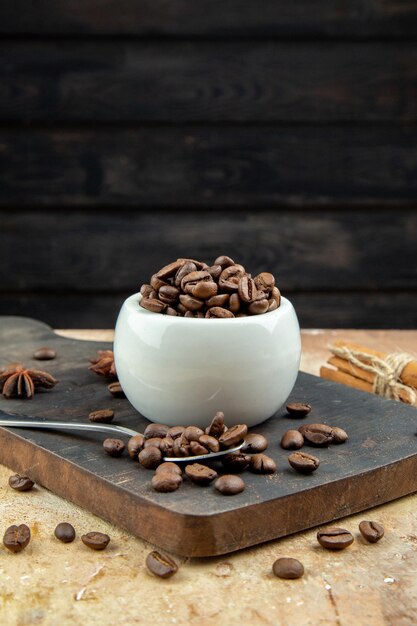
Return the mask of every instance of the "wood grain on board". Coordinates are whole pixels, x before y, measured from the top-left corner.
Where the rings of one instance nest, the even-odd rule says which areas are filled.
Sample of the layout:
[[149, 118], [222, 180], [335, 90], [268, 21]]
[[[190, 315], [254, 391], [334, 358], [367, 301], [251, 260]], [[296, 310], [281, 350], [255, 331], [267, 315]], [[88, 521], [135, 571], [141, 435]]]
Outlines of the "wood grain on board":
[[[291, 420], [282, 409], [276, 416], [255, 429], [270, 439], [269, 453], [278, 463], [278, 472], [272, 476], [245, 474], [246, 491], [232, 498], [222, 497], [211, 488], [201, 489], [187, 482], [176, 492], [169, 494], [154, 493], [150, 487], [150, 473], [127, 458], [109, 458], [102, 449], [101, 442], [106, 436], [94, 435], [84, 437], [45, 431], [0, 429], [0, 462], [27, 473], [38, 483], [139, 536], [171, 551], [190, 556], [207, 556], [229, 552], [324, 523], [396, 498], [417, 490], [417, 457], [415, 433], [415, 409], [301, 373], [291, 398], [312, 403], [314, 409], [307, 420]], [[2, 363], [19, 360], [31, 364], [30, 356], [35, 348], [45, 343], [57, 349], [58, 358], [48, 363], [46, 369], [59, 378], [60, 383], [48, 393], [38, 393], [32, 401], [0, 399], [1, 411], [65, 420], [84, 420], [93, 408], [108, 406], [110, 401], [105, 382], [87, 369], [88, 359], [102, 343], [72, 340], [56, 335], [45, 325], [30, 319], [6, 317], [0, 319]], [[289, 467], [278, 443], [284, 431], [301, 423], [318, 420], [345, 427], [349, 434], [349, 444], [312, 451], [321, 459], [322, 464], [316, 473], [308, 477], [297, 474]], [[147, 421], [132, 410], [127, 400], [113, 400], [117, 418], [123, 425], [143, 430]]]

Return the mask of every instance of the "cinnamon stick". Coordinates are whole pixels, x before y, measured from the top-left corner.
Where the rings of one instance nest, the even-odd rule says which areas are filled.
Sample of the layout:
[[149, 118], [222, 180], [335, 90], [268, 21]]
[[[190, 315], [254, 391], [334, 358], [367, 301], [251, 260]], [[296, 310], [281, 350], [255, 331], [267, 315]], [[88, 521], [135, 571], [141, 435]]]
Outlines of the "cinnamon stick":
[[[333, 343], [336, 347], [347, 348], [354, 351], [364, 352], [382, 359], [386, 358], [387, 354], [346, 340], [337, 340]], [[403, 384], [413, 387], [417, 390], [417, 360], [414, 360], [407, 365], [403, 370], [400, 379]], [[365, 359], [359, 359], [366, 363], [370, 363]]]
[[361, 379], [344, 372], [336, 370], [322, 366], [320, 369], [320, 376], [331, 381], [347, 385], [354, 388], [372, 393], [373, 391], [373, 386], [372, 384]]

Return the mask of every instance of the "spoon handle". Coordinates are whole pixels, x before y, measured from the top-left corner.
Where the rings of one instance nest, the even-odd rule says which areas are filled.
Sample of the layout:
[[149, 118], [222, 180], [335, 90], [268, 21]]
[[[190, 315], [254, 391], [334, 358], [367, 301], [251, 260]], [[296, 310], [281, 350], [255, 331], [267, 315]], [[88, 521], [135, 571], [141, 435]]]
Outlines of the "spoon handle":
[[87, 431], [111, 433], [115, 434], [119, 433], [132, 436], [140, 433], [129, 428], [117, 425], [113, 425], [97, 423], [71, 422], [66, 422], [13, 417], [5, 419], [0, 419], [0, 426], [29, 428], [59, 430]]

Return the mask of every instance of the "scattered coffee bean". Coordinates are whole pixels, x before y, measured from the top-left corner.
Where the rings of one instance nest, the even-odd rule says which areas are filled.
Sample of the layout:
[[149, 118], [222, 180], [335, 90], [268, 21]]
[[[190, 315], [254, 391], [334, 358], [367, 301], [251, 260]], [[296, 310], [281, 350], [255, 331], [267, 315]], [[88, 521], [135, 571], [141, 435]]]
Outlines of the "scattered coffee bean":
[[170, 427], [166, 425], [157, 423], [149, 423], [145, 429], [144, 434], [145, 439], [156, 438], [162, 438], [168, 434]]
[[183, 458], [191, 456], [191, 449], [187, 439], [182, 435], [173, 441], [172, 453], [173, 457], [178, 458]]
[[267, 449], [268, 445], [268, 440], [263, 435], [255, 433], [248, 433], [245, 437], [245, 445], [241, 449], [242, 452], [251, 453], [260, 453]]
[[74, 527], [70, 523], [62, 522], [57, 525], [54, 532], [55, 536], [59, 540], [64, 543], [70, 543], [74, 540], [76, 535]]
[[107, 387], [108, 391], [111, 393], [113, 397], [122, 398], [120, 397], [125, 397], [125, 395], [120, 383], [118, 381], [110, 383]]
[[304, 573], [304, 567], [300, 561], [294, 558], [288, 558], [284, 557], [276, 560], [273, 565], [273, 571], [274, 575], [280, 578], [287, 579], [297, 579], [302, 577]]
[[215, 453], [219, 451], [220, 449], [220, 445], [217, 439], [216, 438], [209, 435], [203, 434], [199, 439], [199, 443], [210, 451], [210, 452]]
[[248, 430], [246, 424], [239, 424], [232, 427], [223, 433], [219, 438], [219, 442], [222, 448], [229, 448], [235, 446], [243, 440], [247, 434]]
[[200, 437], [204, 434], [204, 430], [198, 427], [194, 426], [189, 426], [184, 430], [184, 435], [188, 441], [189, 442], [193, 441], [198, 442]]
[[305, 443], [317, 447], [323, 447], [327, 446], [332, 443], [333, 437], [333, 430], [330, 426], [323, 424], [317, 424], [306, 424], [299, 427], [299, 431], [304, 438]]
[[30, 530], [28, 526], [24, 524], [20, 524], [19, 526], [13, 525], [7, 528], [4, 535], [3, 539], [3, 543], [6, 548], [12, 552], [16, 553], [21, 551], [29, 544], [31, 536]]
[[217, 412], [213, 419], [211, 423], [206, 429], [206, 434], [218, 439], [222, 435], [226, 428], [225, 426], [224, 413], [222, 412]]
[[178, 489], [182, 482], [182, 477], [173, 471], [169, 471], [165, 470], [165, 471], [154, 474], [151, 481], [151, 485], [154, 490], [163, 493], [172, 492]]
[[275, 473], [277, 468], [275, 461], [270, 457], [266, 455], [262, 454], [256, 454], [251, 457], [250, 462], [250, 468], [252, 472], [259, 473]]
[[154, 469], [162, 463], [162, 453], [160, 449], [152, 446], [143, 449], [139, 454], [138, 459], [140, 464], [147, 469]]
[[24, 476], [17, 474], [9, 476], [9, 486], [15, 490], [21, 492], [25, 492], [30, 490], [34, 487], [34, 483], [28, 476]]
[[226, 474], [221, 476], [215, 481], [214, 486], [221, 494], [226, 495], [235, 495], [242, 492], [245, 488], [245, 484], [243, 480], [238, 476], [233, 474]]
[[43, 347], [36, 350], [33, 355], [33, 358], [37, 360], [52, 360], [56, 358], [56, 351], [52, 348], [47, 347]]
[[89, 415], [89, 419], [91, 422], [102, 423], [109, 423], [113, 420], [114, 414], [114, 410], [110, 409], [102, 409], [91, 412]]
[[156, 474], [167, 472], [176, 474], [180, 476], [182, 476], [182, 471], [180, 467], [176, 463], [172, 462], [163, 462], [156, 468], [155, 473]]
[[138, 454], [143, 450], [145, 440], [143, 435], [138, 434], [131, 437], [128, 442], [127, 446], [127, 450], [130, 458], [134, 460], [138, 460]]
[[341, 428], [337, 427], [333, 427], [332, 429], [333, 437], [331, 443], [334, 444], [341, 444], [347, 441], [348, 439], [348, 434]]
[[107, 534], [99, 532], [94, 531], [88, 533], [81, 536], [81, 539], [84, 544], [91, 549], [98, 551], [104, 550], [110, 542], [110, 538]]
[[164, 456], [171, 456], [173, 452], [174, 439], [170, 436], [168, 434], [165, 438], [161, 439], [161, 444], [160, 442], [159, 448]]
[[309, 474], [313, 472], [318, 468], [320, 464], [320, 460], [316, 457], [310, 454], [298, 451], [293, 453], [288, 457], [288, 461], [292, 468], [296, 470], [297, 472], [305, 474]]
[[193, 482], [200, 485], [207, 485], [211, 482], [217, 477], [217, 473], [211, 468], [204, 465], [198, 463], [194, 463], [186, 466], [185, 471], [187, 477]]
[[251, 459], [250, 455], [238, 451], [238, 452], [228, 454], [222, 457], [221, 461], [226, 470], [231, 473], [238, 473], [242, 472], [248, 468]]
[[151, 447], [155, 447], [160, 448], [163, 440], [163, 438], [159, 437], [152, 437], [148, 439], [145, 439], [144, 444], [144, 448]]
[[359, 525], [359, 529], [362, 535], [365, 540], [371, 543], [375, 543], [379, 541], [384, 535], [384, 530], [383, 526], [376, 522], [372, 521], [362, 521]]
[[286, 405], [287, 412], [292, 416], [300, 418], [304, 417], [310, 413], [311, 409], [311, 405], [305, 403], [297, 402], [293, 402]]
[[146, 565], [150, 572], [159, 577], [164, 579], [169, 578], [175, 574], [178, 570], [178, 567], [175, 561], [167, 555], [157, 551], [153, 551], [146, 557]]
[[122, 455], [125, 448], [125, 444], [122, 440], [113, 438], [106, 438], [103, 443], [103, 448], [107, 454], [113, 457], [119, 457]]
[[199, 456], [209, 454], [209, 450], [198, 442], [194, 441], [191, 441], [190, 444], [191, 454], [195, 456]]
[[169, 428], [167, 435], [175, 439], [183, 434], [185, 430], [185, 427], [183, 426], [176, 426]]
[[302, 434], [297, 430], [289, 430], [282, 436], [280, 444], [283, 449], [290, 450], [300, 449], [304, 444], [304, 438]]
[[341, 550], [346, 548], [352, 544], [354, 540], [353, 535], [348, 531], [344, 529], [337, 527], [329, 527], [317, 532], [317, 539], [321, 546], [328, 549], [333, 550]]

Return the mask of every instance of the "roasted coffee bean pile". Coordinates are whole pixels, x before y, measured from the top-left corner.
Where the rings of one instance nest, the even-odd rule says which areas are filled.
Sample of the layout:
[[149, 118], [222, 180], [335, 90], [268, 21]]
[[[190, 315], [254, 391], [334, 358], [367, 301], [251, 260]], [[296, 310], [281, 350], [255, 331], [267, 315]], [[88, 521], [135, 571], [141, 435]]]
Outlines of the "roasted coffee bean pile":
[[142, 296], [139, 306], [156, 313], [193, 318], [229, 318], [263, 314], [275, 310], [280, 306], [281, 296], [273, 275], [268, 272], [262, 272], [253, 278], [242, 265], [235, 263], [229, 256], [219, 256], [211, 266], [206, 263], [192, 259], [180, 258], [161, 269], [151, 277], [150, 284], [142, 284], [140, 291]]
[[314, 455], [304, 452], [299, 451], [304, 445], [308, 445], [316, 447], [326, 447], [331, 444], [340, 444], [345, 443], [348, 439], [348, 435], [342, 428], [329, 426], [324, 424], [312, 423], [314, 424], [304, 424], [297, 429], [299, 430], [291, 429], [285, 432], [281, 439], [280, 446], [286, 450], [297, 450], [288, 457], [288, 461], [292, 468], [301, 473], [309, 474], [316, 470], [320, 464], [320, 460]]

